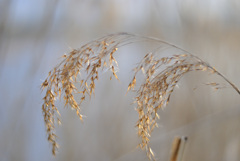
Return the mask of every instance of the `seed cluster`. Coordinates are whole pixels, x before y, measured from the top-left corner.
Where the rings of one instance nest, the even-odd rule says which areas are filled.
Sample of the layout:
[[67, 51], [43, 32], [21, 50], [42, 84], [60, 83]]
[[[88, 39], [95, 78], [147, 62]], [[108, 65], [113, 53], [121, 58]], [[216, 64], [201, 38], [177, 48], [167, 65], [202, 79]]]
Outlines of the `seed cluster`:
[[[42, 90], [46, 88], [46, 93], [43, 99], [42, 111], [48, 137], [48, 141], [52, 144], [52, 154], [55, 155], [58, 148], [58, 145], [56, 141], [55, 126], [56, 123], [61, 124], [59, 109], [55, 105], [56, 98], [63, 98], [66, 107], [70, 107], [75, 110], [81, 121], [84, 118], [80, 111], [81, 104], [87, 97], [91, 98], [95, 90], [95, 83], [99, 78], [99, 71], [108, 70], [112, 73], [110, 78], [111, 80], [113, 75], [117, 80], [118, 78], [116, 73], [117, 71], [118, 64], [113, 55], [119, 47], [132, 43], [140, 41], [145, 41], [156, 42], [178, 50], [186, 54], [181, 54], [164, 57], [159, 58], [157, 50], [153, 52], [148, 53], [137, 66], [134, 70], [135, 72], [132, 80], [128, 86], [128, 91], [133, 91], [136, 92], [135, 102], [137, 107], [136, 107], [139, 117], [136, 126], [138, 129], [138, 135], [141, 139], [139, 146], [141, 149], [145, 149], [150, 160], [154, 160], [154, 154], [150, 146], [150, 140], [151, 134], [155, 127], [157, 127], [157, 121], [159, 118], [158, 111], [169, 103], [171, 95], [180, 79], [187, 73], [194, 71], [207, 71], [211, 73], [215, 73], [224, 79], [234, 89], [240, 94], [239, 89], [231, 82], [213, 67], [199, 58], [176, 46], [158, 39], [125, 33], [119, 33], [106, 36], [83, 45], [81, 48], [72, 50], [69, 54], [63, 56], [63, 61], [61, 62], [50, 71], [48, 76], [41, 86]], [[133, 89], [136, 87], [137, 75], [141, 73], [145, 76], [143, 82], [136, 91]], [[218, 83], [213, 82], [205, 84], [217, 89], [221, 88]], [[80, 100], [77, 100], [77, 95]]]
[[[106, 69], [112, 72], [110, 79], [114, 76], [117, 80], [118, 78], [116, 73], [118, 64], [113, 55], [117, 51], [118, 47], [122, 45], [132, 38], [130, 37], [132, 36], [121, 33], [117, 35], [110, 35], [83, 45], [80, 49], [75, 49], [71, 51], [68, 55], [63, 55], [64, 60], [59, 64], [51, 71], [50, 71], [48, 76], [41, 86], [42, 90], [46, 88], [46, 93], [43, 99], [44, 101], [42, 106], [42, 110], [47, 133], [48, 137], [48, 141], [52, 144], [52, 154], [55, 155], [58, 148], [58, 145], [56, 141], [55, 126], [56, 123], [60, 124], [60, 114], [58, 109], [55, 105], [56, 98], [63, 98], [67, 108], [69, 106], [76, 111], [76, 113], [81, 120], [83, 119], [83, 115], [81, 114], [80, 109], [81, 103], [85, 100], [87, 96], [91, 97], [95, 90], [95, 83], [99, 78], [99, 72]], [[80, 101], [76, 101], [76, 96], [80, 96]]]
[[154, 154], [152, 150], [149, 145], [149, 139], [154, 128], [158, 126], [157, 123], [157, 119], [159, 119], [158, 110], [166, 106], [169, 102], [172, 92], [182, 76], [187, 73], [193, 71], [208, 71], [212, 73], [216, 73], [216, 70], [205, 62], [194, 56], [190, 54], [175, 55], [167, 57], [163, 57], [159, 59], [155, 57], [154, 53], [148, 53], [143, 59], [139, 65], [135, 69], [135, 74], [132, 81], [128, 86], [128, 90], [134, 89], [136, 82], [136, 76], [139, 72], [144, 74], [145, 78], [144, 82], [137, 91], [137, 96], [135, 97], [136, 109], [139, 115], [139, 119], [136, 125], [138, 129], [138, 135], [141, 139], [140, 148], [146, 149], [149, 159], [154, 159]]

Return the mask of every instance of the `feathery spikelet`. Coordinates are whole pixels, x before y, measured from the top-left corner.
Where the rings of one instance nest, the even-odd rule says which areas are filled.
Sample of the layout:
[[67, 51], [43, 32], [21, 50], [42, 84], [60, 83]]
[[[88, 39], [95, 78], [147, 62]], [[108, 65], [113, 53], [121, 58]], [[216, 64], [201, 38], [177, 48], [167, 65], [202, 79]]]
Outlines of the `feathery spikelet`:
[[215, 69], [197, 57], [190, 54], [175, 55], [167, 57], [163, 57], [159, 59], [155, 57], [154, 53], [148, 53], [141, 62], [135, 69], [135, 73], [132, 81], [129, 85], [128, 89], [134, 89], [135, 80], [136, 76], [139, 72], [144, 74], [145, 78], [144, 82], [137, 91], [137, 95], [135, 98], [136, 107], [139, 117], [139, 119], [136, 126], [138, 127], [138, 136], [140, 136], [142, 141], [140, 145], [141, 149], [145, 148], [147, 150], [147, 154], [149, 158], [155, 158], [149, 144], [151, 133], [157, 125], [157, 119], [159, 119], [158, 111], [169, 103], [171, 95], [175, 87], [181, 78], [187, 73], [193, 71], [208, 71], [211, 73], [215, 73], [216, 71]]
[[[69, 106], [76, 111], [76, 113], [81, 121], [83, 117], [80, 111], [80, 107], [81, 103], [85, 100], [87, 96], [91, 97], [95, 90], [95, 83], [99, 76], [99, 71], [106, 69], [112, 72], [113, 76], [117, 79], [116, 69], [118, 65], [113, 55], [117, 51], [118, 47], [122, 45], [132, 38], [133, 36], [122, 33], [115, 35], [110, 35], [91, 42], [84, 45], [81, 48], [72, 50], [69, 54], [63, 56], [64, 60], [50, 71], [47, 79], [43, 82], [41, 86], [42, 90], [46, 88], [46, 93], [43, 99], [44, 101], [42, 108], [46, 129], [48, 137], [48, 141], [52, 144], [52, 152], [54, 156], [58, 146], [56, 142], [55, 123], [60, 123], [60, 114], [58, 109], [55, 105], [55, 101], [57, 97], [63, 97], [65, 104], [65, 106]], [[75, 98], [77, 94], [80, 95], [80, 102], [77, 102]], [[85, 73], [86, 77], [82, 78]]]

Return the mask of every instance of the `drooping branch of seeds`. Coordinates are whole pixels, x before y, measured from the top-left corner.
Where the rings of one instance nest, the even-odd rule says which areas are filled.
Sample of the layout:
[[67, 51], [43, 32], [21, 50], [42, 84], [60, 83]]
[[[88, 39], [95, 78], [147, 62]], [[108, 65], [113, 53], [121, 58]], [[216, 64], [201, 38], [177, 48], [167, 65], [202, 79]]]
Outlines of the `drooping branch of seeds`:
[[[138, 65], [135, 69], [135, 73], [133, 78], [128, 87], [128, 91], [133, 90], [136, 85], [136, 76], [141, 70], [145, 77], [144, 81], [136, 92], [135, 102], [137, 105], [137, 110], [139, 115], [139, 119], [137, 122], [138, 134], [141, 139], [140, 147], [146, 150], [149, 159], [154, 159], [154, 155], [149, 145], [149, 139], [153, 130], [157, 125], [158, 114], [158, 110], [167, 105], [174, 88], [184, 74], [193, 71], [206, 71], [217, 74], [225, 80], [240, 94], [239, 89], [225, 77], [214, 68], [197, 57], [182, 49], [176, 46], [158, 39], [125, 33], [119, 33], [106, 36], [83, 45], [81, 48], [72, 50], [68, 55], [64, 55], [63, 61], [56, 66], [49, 74], [46, 80], [42, 83], [41, 87], [42, 89], [46, 88], [46, 93], [43, 99], [44, 101], [42, 108], [43, 115], [49, 142], [52, 144], [52, 154], [55, 155], [58, 147], [56, 140], [55, 128], [55, 124], [60, 123], [60, 114], [57, 107], [55, 105], [56, 98], [64, 98], [65, 106], [69, 106], [76, 111], [76, 113], [81, 120], [83, 116], [80, 111], [81, 103], [85, 100], [87, 96], [91, 97], [95, 90], [95, 82], [99, 77], [99, 73], [103, 70], [110, 70], [113, 76], [117, 79], [116, 71], [118, 64], [113, 56], [119, 47], [132, 43], [140, 41], [145, 41], [156, 42], [176, 49], [180, 51], [180, 53], [184, 52], [184, 54], [175, 55], [161, 58], [157, 57], [157, 52], [148, 53]], [[80, 96], [79, 100], [76, 99]]]
[[[46, 88], [46, 93], [43, 99], [44, 101], [42, 108], [43, 115], [49, 142], [52, 144], [52, 154], [55, 155], [58, 147], [56, 140], [55, 127], [56, 122], [60, 124], [60, 114], [58, 109], [55, 105], [56, 98], [60, 98], [63, 97], [65, 104], [65, 106], [69, 106], [76, 111], [76, 113], [81, 121], [83, 116], [80, 111], [81, 103], [85, 100], [87, 96], [91, 97], [95, 90], [95, 82], [99, 77], [99, 72], [106, 69], [112, 72], [112, 75], [117, 79], [116, 71], [118, 66], [118, 64], [113, 55], [117, 50], [121, 46], [127, 43], [132, 42], [134, 37], [130, 35], [121, 33], [114, 35], [109, 35], [105, 37], [95, 40], [84, 45], [81, 48], [72, 50], [68, 55], [63, 55], [63, 61], [51, 70], [46, 80], [41, 85], [42, 90]], [[79, 100], [78, 102], [76, 96], [80, 96]]]
[[[136, 109], [139, 115], [139, 118], [137, 124], [138, 131], [138, 135], [142, 140], [139, 146], [143, 149], [146, 149], [148, 157], [151, 159], [154, 159], [154, 154], [152, 150], [149, 145], [149, 139], [153, 130], [157, 125], [157, 119], [159, 119], [158, 110], [164, 107], [169, 103], [171, 95], [173, 92], [175, 87], [181, 78], [187, 73], [194, 71], [206, 71], [211, 73], [215, 73], [221, 76], [219, 72], [213, 67], [208, 64], [197, 57], [193, 55], [189, 54], [175, 55], [167, 57], [162, 57], [161, 59], [155, 58], [154, 53], [148, 53], [144, 58], [140, 64], [135, 68], [135, 73], [131, 83], [130, 83], [128, 87], [128, 91], [134, 89], [136, 82], [136, 76], [139, 72], [144, 74], [145, 78], [144, 82], [136, 92], [135, 102], [137, 105]], [[207, 85], [215, 86], [216, 84], [212, 83]], [[238, 88], [237, 90], [238, 94], [239, 92]]]

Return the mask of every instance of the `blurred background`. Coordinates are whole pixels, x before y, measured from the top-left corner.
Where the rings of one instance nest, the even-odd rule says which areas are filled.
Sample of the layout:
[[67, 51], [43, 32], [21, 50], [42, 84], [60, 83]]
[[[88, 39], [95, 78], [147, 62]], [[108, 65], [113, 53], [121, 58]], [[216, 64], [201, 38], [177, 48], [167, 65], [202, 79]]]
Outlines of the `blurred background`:
[[[47, 76], [49, 71], [59, 62], [62, 55], [69, 52], [73, 48], [77, 48], [89, 41], [110, 33], [121, 32], [129, 32], [149, 36], [157, 37], [179, 46], [198, 56], [208, 62], [240, 88], [240, 79], [239, 75], [240, 69], [240, 1], [232, 0], [130, 0], [0, 0], [0, 161], [7, 161], [96, 161], [148, 161], [145, 152], [135, 147], [140, 143], [135, 126], [138, 116], [132, 104], [134, 93], [130, 93], [126, 96], [127, 87], [133, 75], [132, 69], [136, 64], [151, 49], [151, 45], [129, 45], [119, 49], [116, 55], [120, 70], [118, 74], [120, 81], [114, 80], [110, 81], [108, 77], [104, 77], [104, 72], [96, 86], [96, 96], [83, 104], [82, 113], [87, 116], [82, 124], [73, 111], [63, 107], [63, 103], [59, 101], [58, 106], [62, 115], [62, 126], [57, 127], [58, 141], [61, 146], [56, 157], [51, 156], [51, 148], [47, 140], [41, 108], [43, 93], [41, 93], [40, 85]], [[187, 75], [180, 81], [172, 96], [169, 104], [165, 109], [160, 111], [159, 128], [156, 128], [151, 137], [151, 144], [156, 155], [156, 159], [160, 161], [169, 161], [172, 141], [175, 136], [189, 136], [183, 156], [183, 161], [219, 161], [223, 160], [240, 161], [240, 155], [240, 96], [231, 88], [227, 88], [216, 91], [210, 87], [202, 84], [213, 81], [225, 83], [220, 77], [201, 72], [196, 72]]]

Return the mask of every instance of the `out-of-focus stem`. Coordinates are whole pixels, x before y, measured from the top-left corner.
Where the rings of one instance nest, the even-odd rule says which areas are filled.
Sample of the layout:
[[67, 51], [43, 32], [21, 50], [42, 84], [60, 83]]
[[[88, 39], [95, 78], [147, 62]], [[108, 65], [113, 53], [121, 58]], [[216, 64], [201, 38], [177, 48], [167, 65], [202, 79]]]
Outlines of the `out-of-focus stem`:
[[187, 137], [185, 136], [181, 137], [175, 137], [172, 144], [171, 153], [170, 161], [181, 161], [183, 156], [185, 146], [187, 139]]

